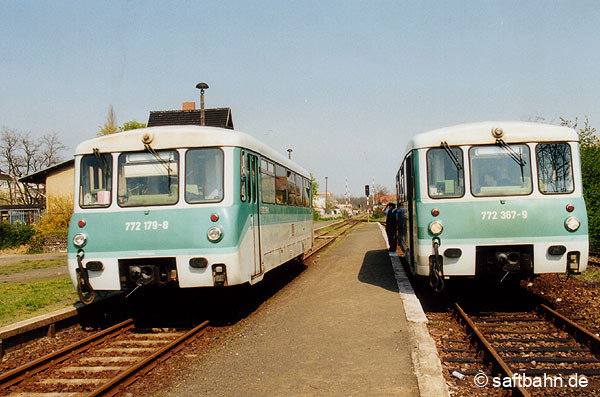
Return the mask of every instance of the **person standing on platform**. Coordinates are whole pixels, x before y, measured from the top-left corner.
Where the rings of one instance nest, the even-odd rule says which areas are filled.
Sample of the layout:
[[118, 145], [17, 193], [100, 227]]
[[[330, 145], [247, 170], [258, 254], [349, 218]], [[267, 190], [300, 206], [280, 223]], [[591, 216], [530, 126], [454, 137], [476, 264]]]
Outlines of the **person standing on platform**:
[[384, 211], [386, 215], [386, 233], [388, 238], [389, 248], [389, 252], [395, 252], [397, 247], [397, 234], [398, 216], [395, 204], [393, 203], [389, 203]]

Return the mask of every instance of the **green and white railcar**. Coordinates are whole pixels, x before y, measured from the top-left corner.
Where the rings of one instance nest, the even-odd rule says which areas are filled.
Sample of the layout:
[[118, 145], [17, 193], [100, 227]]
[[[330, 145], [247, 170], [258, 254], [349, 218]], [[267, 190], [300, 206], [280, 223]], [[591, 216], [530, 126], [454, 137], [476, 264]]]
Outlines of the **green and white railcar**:
[[270, 270], [309, 251], [313, 245], [311, 185], [308, 172], [248, 134], [221, 128], [190, 126], [170, 126], [139, 129], [89, 140], [78, 145], [75, 156], [75, 178], [74, 211], [69, 230], [68, 262], [70, 275], [84, 302], [92, 301], [96, 291], [127, 290], [146, 285], [164, 285], [182, 288], [257, 283]]
[[567, 127], [521, 122], [483, 122], [448, 127], [416, 135], [409, 143], [405, 157], [396, 179], [398, 200], [400, 204], [399, 243], [413, 273], [431, 277], [431, 284], [437, 289], [443, 288], [443, 279], [454, 276], [490, 276], [502, 279], [512, 272], [524, 277], [544, 273], [577, 273], [586, 269], [588, 257], [588, 224], [582, 189], [578, 137], [575, 131]]

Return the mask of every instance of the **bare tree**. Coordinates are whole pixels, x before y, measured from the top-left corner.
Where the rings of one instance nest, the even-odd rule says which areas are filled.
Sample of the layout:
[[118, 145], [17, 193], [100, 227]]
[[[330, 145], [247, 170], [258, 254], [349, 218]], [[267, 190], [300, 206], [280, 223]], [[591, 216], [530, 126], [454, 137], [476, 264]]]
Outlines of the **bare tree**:
[[56, 132], [51, 134], [46, 134], [41, 137], [42, 153], [41, 151], [42, 158], [42, 162], [44, 167], [49, 167], [58, 163], [62, 160], [61, 152], [65, 150], [66, 146], [62, 143]]
[[383, 196], [389, 194], [389, 190], [384, 186], [377, 184], [375, 184], [373, 194], [375, 203], [379, 203], [382, 195]]
[[5, 169], [11, 180], [9, 184], [9, 203], [14, 204], [35, 204], [43, 202], [43, 186], [19, 183], [18, 180], [23, 177], [39, 171], [60, 161], [60, 153], [65, 147], [56, 134], [45, 135], [37, 140], [32, 138], [30, 134], [3, 127], [0, 133], [0, 166]]
[[588, 116], [585, 116], [584, 124], [582, 128], [579, 124], [577, 116], [574, 121], [573, 121], [560, 117], [561, 122], [560, 124], [567, 127], [572, 128], [576, 130], [580, 139], [580, 144], [585, 147], [592, 146], [596, 146], [600, 144], [600, 141], [596, 135], [596, 128], [591, 126], [589, 122]]

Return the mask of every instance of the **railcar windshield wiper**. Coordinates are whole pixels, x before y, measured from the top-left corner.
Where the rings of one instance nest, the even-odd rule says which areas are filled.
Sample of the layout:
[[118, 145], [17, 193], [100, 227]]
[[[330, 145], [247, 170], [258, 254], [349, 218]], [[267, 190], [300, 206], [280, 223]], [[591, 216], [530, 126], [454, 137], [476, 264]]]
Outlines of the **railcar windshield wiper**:
[[107, 184], [110, 172], [109, 164], [108, 164], [104, 155], [100, 153], [99, 149], [97, 148], [93, 148], [93, 153], [96, 158], [101, 162], [103, 171], [103, 177], [104, 185], [106, 186]]
[[507, 151], [508, 155], [520, 166], [521, 170], [521, 174], [522, 180], [524, 177], [524, 168], [526, 164], [526, 161], [522, 158], [522, 154], [517, 152], [506, 143], [503, 139], [499, 138], [496, 139], [496, 144], [502, 148]]
[[155, 158], [166, 170], [168, 174], [168, 181], [167, 179], [168, 189], [172, 188], [171, 187], [171, 174], [172, 170], [170, 164], [171, 163], [166, 161], [150, 146], [151, 145], [146, 143], [144, 145], [147, 151], [151, 153]]
[[462, 165], [460, 164], [459, 160], [453, 152], [449, 146], [446, 141], [442, 141], [440, 145], [446, 152], [450, 158], [457, 169], [458, 170], [462, 169]]

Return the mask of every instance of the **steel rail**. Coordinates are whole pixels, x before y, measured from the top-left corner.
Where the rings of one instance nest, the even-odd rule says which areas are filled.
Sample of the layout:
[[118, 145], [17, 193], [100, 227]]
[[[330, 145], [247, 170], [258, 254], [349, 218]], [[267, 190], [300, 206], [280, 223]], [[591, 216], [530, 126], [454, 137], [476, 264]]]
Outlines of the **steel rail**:
[[14, 385], [27, 378], [52, 366], [64, 361], [74, 355], [84, 351], [108, 338], [111, 338], [134, 327], [132, 318], [118, 324], [90, 336], [55, 352], [54, 352], [0, 375], [0, 389]]
[[344, 220], [337, 221], [327, 225], [319, 227], [319, 228], [314, 229], [314, 232], [317, 232], [322, 230], [328, 227], [334, 226], [336, 225], [344, 222], [348, 220], [346, 219], [342, 219]]
[[201, 335], [199, 332], [208, 326], [209, 322], [208, 320], [200, 324], [177, 339], [146, 358], [133, 365], [105, 384], [88, 394], [89, 397], [98, 396], [113, 396], [120, 392], [122, 388], [127, 386], [137, 380], [137, 376], [143, 371], [146, 373], [156, 366], [160, 362], [165, 360], [172, 354], [176, 352], [183, 347], [183, 343], [194, 337]]
[[570, 334], [579, 342], [589, 346], [591, 351], [596, 355], [600, 355], [600, 339], [595, 335], [576, 323], [552, 309], [548, 306], [544, 304], [539, 304], [538, 309], [542, 315], [550, 320], [558, 327], [563, 329]]
[[303, 257], [304, 260], [309, 258], [319, 252], [338, 238], [345, 234], [360, 222], [358, 221], [352, 220], [348, 220], [348, 224], [354, 222], [349, 228], [334, 236], [330, 239], [324, 244], [315, 250], [311, 252]]
[[[499, 373], [501, 376], [506, 377], [513, 378], [514, 374], [509, 367], [475, 324], [463, 310], [458, 303], [454, 303], [454, 310], [460, 320], [465, 324], [467, 332], [471, 335], [477, 345], [483, 352], [485, 358], [492, 364], [492, 373]], [[516, 396], [529, 397], [530, 395], [524, 388], [517, 385], [515, 385], [509, 389], [512, 390], [511, 396]]]

